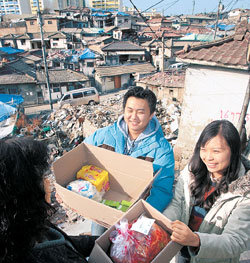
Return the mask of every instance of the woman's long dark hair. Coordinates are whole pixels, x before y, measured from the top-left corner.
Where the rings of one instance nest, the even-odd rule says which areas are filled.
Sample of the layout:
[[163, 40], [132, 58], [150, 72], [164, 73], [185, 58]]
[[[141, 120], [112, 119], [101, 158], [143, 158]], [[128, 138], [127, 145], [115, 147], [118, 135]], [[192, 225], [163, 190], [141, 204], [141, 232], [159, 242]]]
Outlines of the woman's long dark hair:
[[43, 175], [49, 169], [47, 145], [43, 143], [29, 138], [15, 138], [0, 141], [0, 262], [20, 262], [25, 258], [25, 254], [32, 248], [37, 240], [39, 240], [46, 228], [45, 223], [50, 214], [51, 209], [50, 205], [45, 202], [45, 193], [43, 183]]
[[[194, 178], [194, 182], [191, 184], [190, 188], [192, 196], [194, 196], [195, 200], [195, 204], [204, 207], [208, 211], [214, 203], [221, 193], [224, 193], [228, 191], [228, 187], [230, 183], [238, 178], [238, 174], [240, 167], [240, 138], [239, 134], [237, 130], [232, 123], [226, 120], [216, 120], [207, 125], [202, 132], [194, 149], [194, 153], [189, 164], [189, 171], [193, 174]], [[200, 148], [205, 146], [206, 143], [213, 138], [219, 134], [224, 137], [231, 151], [231, 156], [230, 163], [227, 169], [225, 170], [224, 175], [221, 180], [215, 191], [204, 201], [204, 195], [211, 185], [211, 182], [208, 170], [207, 170], [206, 166], [200, 157]]]

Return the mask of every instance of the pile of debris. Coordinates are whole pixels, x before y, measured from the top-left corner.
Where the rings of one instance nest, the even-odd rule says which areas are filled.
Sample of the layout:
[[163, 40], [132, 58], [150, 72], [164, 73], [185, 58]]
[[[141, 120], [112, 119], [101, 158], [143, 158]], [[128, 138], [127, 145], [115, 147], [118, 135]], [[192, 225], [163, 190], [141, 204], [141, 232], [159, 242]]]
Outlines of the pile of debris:
[[[103, 100], [100, 104], [88, 106], [88, 105], [75, 106], [65, 105], [60, 109], [56, 110], [51, 113], [44, 114], [28, 121], [20, 117], [19, 121], [19, 125], [16, 130], [17, 136], [32, 136], [40, 140], [48, 140], [48, 144], [51, 144], [51, 147], [57, 156], [61, 156], [64, 152], [72, 149], [84, 140], [84, 138], [90, 135], [97, 129], [113, 124], [122, 113], [122, 101], [123, 95], [119, 94], [112, 95]], [[166, 101], [159, 101], [157, 104], [156, 116], [162, 126], [163, 132], [165, 136], [174, 147], [178, 134], [178, 124], [181, 112], [181, 108], [178, 102], [169, 105]]]

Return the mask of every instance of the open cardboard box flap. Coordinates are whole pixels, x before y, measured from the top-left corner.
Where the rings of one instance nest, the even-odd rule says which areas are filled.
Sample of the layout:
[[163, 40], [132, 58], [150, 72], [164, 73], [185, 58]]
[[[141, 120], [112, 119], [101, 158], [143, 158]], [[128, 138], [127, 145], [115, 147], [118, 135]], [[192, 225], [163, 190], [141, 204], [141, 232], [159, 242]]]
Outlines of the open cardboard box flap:
[[91, 164], [108, 171], [110, 183], [110, 190], [104, 195], [103, 199], [118, 201], [126, 200], [135, 203], [150, 186], [153, 180], [153, 166], [150, 162], [127, 156], [84, 143], [82, 143], [53, 163], [53, 168], [56, 180], [55, 186], [57, 192], [64, 203], [84, 217], [94, 221], [106, 227], [110, 227], [125, 213], [97, 202], [70, 191], [64, 187], [68, 184], [68, 183], [76, 179], [76, 173], [80, 170], [83, 165]]
[[[141, 199], [119, 219], [116, 223], [118, 223], [122, 218], [126, 218], [129, 222], [140, 217], [139, 216], [143, 214], [148, 217], [156, 220], [154, 221], [166, 231], [171, 234], [171, 221], [161, 213], [154, 208], [148, 203]], [[89, 258], [88, 262], [93, 263], [112, 263], [112, 261], [107, 254], [109, 250], [111, 243], [109, 239], [109, 235], [115, 228], [115, 224], [108, 229], [105, 233], [96, 240], [95, 245], [93, 249]], [[178, 253], [182, 246], [172, 241], [170, 241], [167, 245], [151, 262], [156, 263], [165, 263], [170, 262], [173, 257]]]

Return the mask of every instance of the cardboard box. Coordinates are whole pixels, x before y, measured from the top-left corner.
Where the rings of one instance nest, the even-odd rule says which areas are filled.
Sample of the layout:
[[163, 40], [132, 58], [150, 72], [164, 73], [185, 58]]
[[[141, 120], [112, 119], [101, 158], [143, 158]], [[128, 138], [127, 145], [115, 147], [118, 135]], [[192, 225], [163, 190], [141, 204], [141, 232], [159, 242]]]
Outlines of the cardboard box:
[[55, 186], [57, 192], [65, 204], [76, 211], [85, 218], [92, 220], [105, 227], [110, 227], [124, 215], [124, 212], [87, 198], [82, 196], [67, 189], [65, 187], [68, 183], [76, 179], [76, 173], [80, 170], [82, 166], [88, 164], [95, 165], [109, 172], [110, 190], [104, 195], [103, 199], [118, 201], [126, 200], [133, 203], [142, 197], [143, 193], [147, 192], [153, 180], [153, 163], [117, 153], [98, 147], [82, 143], [53, 163], [53, 168], [56, 180]]
[[[133, 207], [124, 214], [122, 218], [127, 218], [129, 222], [138, 218], [142, 214], [150, 218], [154, 218], [156, 223], [160, 226], [166, 231], [172, 233], [170, 225], [171, 221], [145, 201], [141, 199], [141, 200], [136, 203]], [[95, 245], [90, 255], [88, 262], [93, 263], [111, 263], [113, 262], [107, 254], [109, 250], [111, 243], [109, 239], [109, 235], [115, 228], [114, 224], [112, 227], [108, 229], [105, 233], [96, 240]], [[167, 245], [151, 262], [156, 263], [165, 263], [170, 262], [173, 257], [178, 253], [182, 246], [175, 242], [170, 241]]]

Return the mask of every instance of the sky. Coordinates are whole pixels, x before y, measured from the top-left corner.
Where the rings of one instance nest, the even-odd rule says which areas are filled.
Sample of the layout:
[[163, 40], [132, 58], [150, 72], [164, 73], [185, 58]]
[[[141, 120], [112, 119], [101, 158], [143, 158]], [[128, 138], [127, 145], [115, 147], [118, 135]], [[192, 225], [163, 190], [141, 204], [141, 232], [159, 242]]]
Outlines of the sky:
[[[217, 12], [219, 0], [131, 0], [134, 5], [139, 9], [143, 11], [147, 9], [156, 4], [156, 6], [151, 8], [156, 8], [157, 11], [162, 13], [166, 16], [169, 15], [192, 14], [193, 8], [194, 3], [194, 14], [198, 13], [213, 12]], [[224, 11], [229, 11], [236, 8], [241, 8], [250, 9], [250, 0], [220, 0], [224, 6]], [[123, 0], [123, 6], [133, 7], [130, 0]]]

